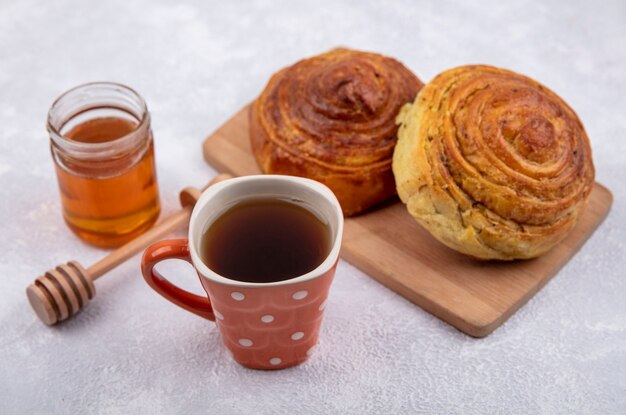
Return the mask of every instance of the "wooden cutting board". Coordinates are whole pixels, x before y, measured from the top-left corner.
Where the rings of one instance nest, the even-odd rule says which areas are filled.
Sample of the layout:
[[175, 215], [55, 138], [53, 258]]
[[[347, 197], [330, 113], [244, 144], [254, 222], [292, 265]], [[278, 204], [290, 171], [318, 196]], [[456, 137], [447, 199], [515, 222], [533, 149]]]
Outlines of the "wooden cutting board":
[[[595, 183], [587, 208], [573, 232], [559, 245], [547, 254], [537, 259], [511, 262], [486, 262], [474, 260], [445, 247], [417, 224], [397, 198], [369, 213], [345, 221], [342, 257], [388, 287], [454, 327], [474, 337], [486, 337], [504, 322], [546, 284], [578, 250], [608, 214], [612, 201], [612, 194], [601, 184]], [[205, 159], [217, 170], [239, 176], [260, 173], [252, 154], [248, 138], [247, 106], [206, 139], [203, 146]]]

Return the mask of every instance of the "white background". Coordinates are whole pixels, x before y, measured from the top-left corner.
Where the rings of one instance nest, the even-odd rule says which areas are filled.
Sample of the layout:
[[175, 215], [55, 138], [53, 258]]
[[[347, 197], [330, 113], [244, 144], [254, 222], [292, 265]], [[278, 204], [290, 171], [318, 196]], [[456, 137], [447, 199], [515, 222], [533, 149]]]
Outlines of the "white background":
[[[224, 1], [20, 1], [0, 0], [0, 307], [0, 414], [166, 413], [263, 414], [545, 413], [624, 414], [626, 410], [626, 5], [624, 1], [459, 2], [277, 1], [234, 2]], [[62, 222], [58, 192], [45, 129], [45, 117], [50, 104], [64, 90], [87, 81], [112, 80], [134, 86], [146, 99], [153, 117], [159, 179], [165, 216], [177, 209], [177, 190], [187, 185], [202, 185], [216, 173], [202, 160], [201, 140], [259, 93], [273, 72], [303, 57], [340, 45], [380, 52], [400, 59], [426, 82], [446, 68], [469, 63], [485, 63], [520, 71], [551, 87], [578, 112], [592, 141], [598, 180], [612, 189], [615, 199], [611, 215], [576, 257], [533, 299], [488, 339], [471, 339], [388, 290], [345, 262], [340, 263], [332, 289], [318, 352], [303, 366], [278, 372], [247, 371], [229, 359], [214, 325], [174, 307], [151, 291], [140, 276], [137, 256], [96, 283], [98, 296], [78, 317], [51, 329], [37, 320], [24, 297], [24, 288], [44, 270], [73, 258], [87, 266], [106, 253], [83, 244]], [[200, 289], [190, 269], [178, 264], [167, 266], [184, 286]]]

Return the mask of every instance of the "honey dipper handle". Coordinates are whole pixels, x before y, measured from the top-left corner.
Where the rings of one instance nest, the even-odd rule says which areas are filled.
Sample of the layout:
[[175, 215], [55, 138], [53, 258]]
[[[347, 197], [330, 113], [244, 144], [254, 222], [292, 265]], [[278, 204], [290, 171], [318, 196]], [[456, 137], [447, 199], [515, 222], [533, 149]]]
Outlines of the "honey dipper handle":
[[[181, 194], [182, 209], [154, 226], [146, 232], [117, 249], [88, 268], [87, 273], [93, 281], [147, 247], [183, 225], [188, 223], [195, 201], [201, 192], [199, 190], [191, 188], [186, 188]], [[212, 179], [204, 189], [220, 181], [233, 177], [227, 174], [220, 174]]]

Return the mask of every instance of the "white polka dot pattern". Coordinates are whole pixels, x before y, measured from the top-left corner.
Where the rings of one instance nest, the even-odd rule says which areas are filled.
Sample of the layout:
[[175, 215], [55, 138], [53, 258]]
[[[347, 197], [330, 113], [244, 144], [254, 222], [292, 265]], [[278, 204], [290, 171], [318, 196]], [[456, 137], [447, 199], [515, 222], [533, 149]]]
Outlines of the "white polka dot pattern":
[[213, 312], [216, 318], [220, 320], [224, 320], [224, 316], [218, 311], [219, 310], [213, 309]]
[[317, 347], [316, 345], [312, 347], [306, 352], [307, 356], [311, 356], [315, 351]]
[[296, 292], [292, 295], [292, 298], [295, 300], [301, 300], [307, 297], [308, 293], [309, 292], [305, 290], [301, 290]]
[[279, 369], [296, 365], [305, 361], [308, 356], [307, 352], [317, 343], [320, 325], [324, 314], [323, 305], [327, 297], [334, 272], [334, 268], [318, 278], [303, 283], [261, 287], [253, 287], [221, 284], [210, 280], [203, 280], [203, 285], [209, 294], [218, 328], [226, 345], [236, 361], [244, 366], [259, 369]]
[[243, 339], [239, 339], [238, 341], [240, 345], [245, 347], [249, 347], [253, 345], [253, 342], [249, 339], [241, 338]]
[[239, 292], [232, 292], [231, 295], [232, 298], [237, 301], [242, 301], [245, 299], [245, 295], [243, 293]]

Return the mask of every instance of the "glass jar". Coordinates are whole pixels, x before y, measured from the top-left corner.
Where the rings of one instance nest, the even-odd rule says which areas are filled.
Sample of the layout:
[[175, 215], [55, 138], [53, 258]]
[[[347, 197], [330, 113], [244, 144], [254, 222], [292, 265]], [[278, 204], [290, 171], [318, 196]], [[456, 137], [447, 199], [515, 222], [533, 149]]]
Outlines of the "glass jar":
[[61, 197], [64, 218], [71, 230], [84, 240], [99, 247], [108, 248], [118, 247], [148, 229], [158, 218], [160, 207], [154, 157], [154, 147], [149, 114], [145, 101], [134, 90], [123, 85], [107, 82], [99, 82], [81, 85], [66, 92], [53, 103], [49, 111], [47, 126]]

